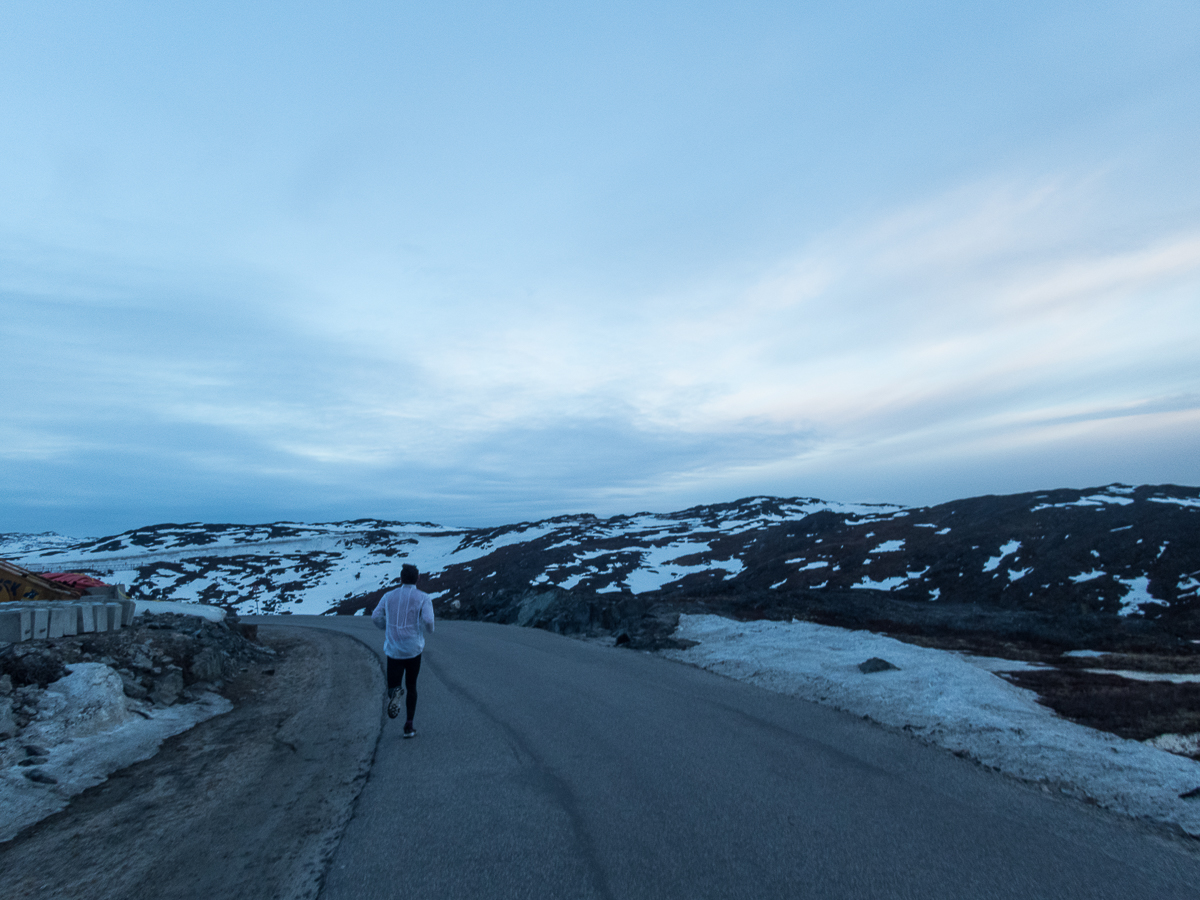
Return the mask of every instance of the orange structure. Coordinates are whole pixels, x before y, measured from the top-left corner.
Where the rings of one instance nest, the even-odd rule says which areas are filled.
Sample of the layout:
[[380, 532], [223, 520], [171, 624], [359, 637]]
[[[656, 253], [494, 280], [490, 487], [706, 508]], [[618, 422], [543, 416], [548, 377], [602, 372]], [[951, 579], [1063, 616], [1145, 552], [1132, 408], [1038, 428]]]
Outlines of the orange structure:
[[[71, 575], [72, 581], [60, 581], [58, 573], [50, 577], [36, 574], [8, 561], [0, 560], [0, 602], [47, 600], [71, 600], [78, 599], [88, 587], [104, 584], [87, 576]], [[75, 579], [83, 579], [91, 584], [79, 586]]]

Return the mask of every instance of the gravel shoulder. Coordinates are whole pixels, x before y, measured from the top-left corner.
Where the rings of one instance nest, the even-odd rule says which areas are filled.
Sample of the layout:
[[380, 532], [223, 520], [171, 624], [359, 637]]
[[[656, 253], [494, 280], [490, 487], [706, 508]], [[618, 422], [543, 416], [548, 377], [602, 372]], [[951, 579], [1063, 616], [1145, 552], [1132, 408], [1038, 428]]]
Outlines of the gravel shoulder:
[[370, 768], [381, 728], [383, 682], [378, 660], [372, 651], [352, 638], [322, 630], [271, 625], [260, 630], [261, 640], [279, 654], [271, 663], [253, 666], [225, 691], [235, 708], [165, 742], [157, 755], [111, 775], [107, 781], [76, 796], [64, 810], [27, 829], [0, 847], [0, 867], [8, 896], [134, 900], [138, 898], [305, 898], [318, 896], [321, 880]]

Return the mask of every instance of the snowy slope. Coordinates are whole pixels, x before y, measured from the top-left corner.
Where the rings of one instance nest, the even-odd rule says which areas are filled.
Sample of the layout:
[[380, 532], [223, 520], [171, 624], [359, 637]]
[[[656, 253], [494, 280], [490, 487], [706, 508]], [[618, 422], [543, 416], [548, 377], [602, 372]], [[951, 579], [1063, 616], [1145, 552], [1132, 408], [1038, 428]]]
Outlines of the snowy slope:
[[709, 554], [713, 536], [735, 535], [830, 508], [846, 515], [868, 515], [875, 507], [808, 500], [771, 501], [757, 508], [700, 509], [665, 515], [646, 514], [602, 520], [588, 515], [484, 529], [451, 529], [429, 523], [404, 523], [363, 520], [342, 523], [245, 525], [169, 524], [138, 529], [114, 536], [77, 542], [59, 535], [5, 535], [0, 538], [0, 556], [36, 570], [88, 570], [154, 599], [198, 600], [245, 612], [323, 613], [375, 586], [394, 583], [404, 562], [417, 564], [436, 593], [438, 576], [452, 569], [468, 574], [474, 568], [489, 577], [487, 561], [502, 552], [552, 554], [528, 584], [604, 590], [652, 590], [683, 574], [719, 568], [732, 575], [742, 568], [734, 557], [714, 565], [686, 561]]
[[[487, 529], [453, 529], [426, 523], [363, 520], [335, 523], [276, 523], [264, 525], [165, 524], [98, 539], [74, 541], [58, 535], [6, 535], [0, 538], [0, 555], [36, 569], [92, 570], [151, 599], [199, 600], [243, 612], [351, 613], [373, 604], [382, 589], [396, 582], [402, 562], [413, 562], [427, 575], [423, 583], [447, 614], [564, 628], [610, 621], [652, 602], [736, 595], [760, 610], [802, 599], [840, 605], [890, 603], [909, 617], [918, 606], [939, 609], [967, 604], [1027, 616], [1109, 616], [1162, 621], [1178, 632], [1200, 629], [1200, 489], [1171, 486], [1110, 487], [973, 498], [925, 508], [830, 503], [814, 499], [758, 497], [664, 514], [642, 513], [603, 519], [583, 514]], [[594, 607], [584, 619], [564, 617], [565, 600]]]

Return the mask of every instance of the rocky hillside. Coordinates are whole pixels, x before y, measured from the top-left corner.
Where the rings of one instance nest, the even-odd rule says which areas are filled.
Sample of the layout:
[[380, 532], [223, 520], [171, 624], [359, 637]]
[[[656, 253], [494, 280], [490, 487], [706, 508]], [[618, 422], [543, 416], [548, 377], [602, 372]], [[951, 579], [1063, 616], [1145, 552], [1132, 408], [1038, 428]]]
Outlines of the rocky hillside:
[[95, 540], [74, 541], [55, 534], [0, 536], [0, 554], [34, 569], [80, 569], [96, 572], [152, 599], [199, 599], [241, 612], [356, 613], [373, 606], [381, 592], [396, 582], [402, 561], [419, 565], [441, 616], [477, 618], [560, 630], [626, 634], [636, 646], [661, 643], [680, 611], [715, 611], [743, 618], [791, 617], [892, 631], [984, 631], [1080, 646], [1169, 642], [1189, 650], [1200, 637], [1200, 488], [1112, 485], [1101, 488], [973, 498], [922, 508], [828, 503], [816, 499], [759, 497], [665, 514], [644, 513], [603, 519], [583, 514], [480, 530], [372, 520], [325, 524], [216, 525], [199, 523], [158, 525]]
[[18, 775], [38, 784], [55, 784], [56, 778], [41, 771], [54, 747], [75, 738], [83, 739], [115, 727], [135, 715], [153, 719], [153, 709], [194, 702], [220, 690], [252, 664], [272, 660], [276, 653], [256, 641], [256, 628], [232, 621], [215, 623], [189, 615], [140, 615], [132, 626], [118, 630], [0, 645], [0, 769], [7, 770], [8, 785], [0, 783], [0, 794], [11, 787], [11, 776]]

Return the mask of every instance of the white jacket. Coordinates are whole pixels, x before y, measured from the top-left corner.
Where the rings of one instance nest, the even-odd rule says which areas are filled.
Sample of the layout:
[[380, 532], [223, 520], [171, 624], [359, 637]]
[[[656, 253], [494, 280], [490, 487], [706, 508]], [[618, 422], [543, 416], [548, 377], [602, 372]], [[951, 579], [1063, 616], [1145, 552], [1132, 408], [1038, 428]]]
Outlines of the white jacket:
[[423, 632], [434, 633], [434, 615], [430, 596], [410, 584], [406, 584], [383, 595], [372, 614], [374, 624], [385, 631], [384, 651], [387, 656], [394, 659], [407, 659], [415, 657], [423, 652], [425, 640]]

